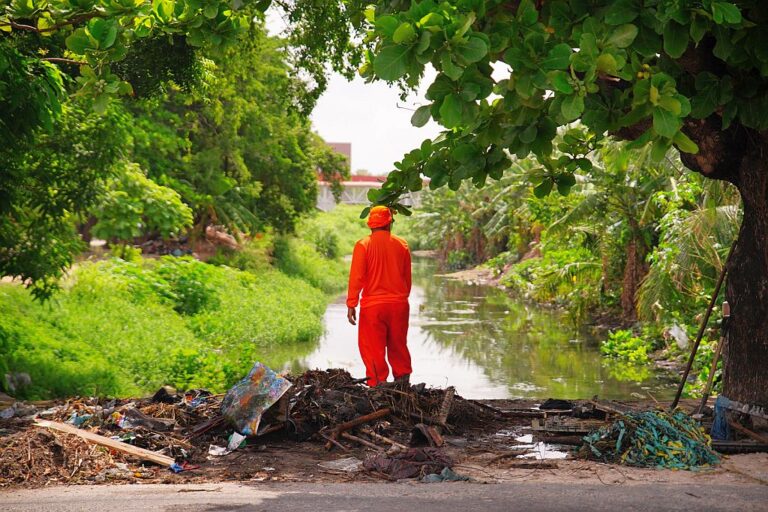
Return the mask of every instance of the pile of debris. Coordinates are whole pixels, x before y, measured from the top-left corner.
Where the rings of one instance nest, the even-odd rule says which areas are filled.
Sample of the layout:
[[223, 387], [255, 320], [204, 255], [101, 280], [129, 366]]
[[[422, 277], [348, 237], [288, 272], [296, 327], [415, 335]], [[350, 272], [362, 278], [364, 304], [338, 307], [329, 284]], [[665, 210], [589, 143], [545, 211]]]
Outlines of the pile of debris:
[[[654, 464], [656, 453], [663, 451], [676, 460], [689, 441], [695, 442], [696, 455], [711, 456], [707, 438], [701, 434], [699, 423], [683, 413], [675, 413], [673, 424], [651, 411], [664, 406], [656, 402], [633, 403], [593, 400], [548, 400], [541, 404], [524, 400], [474, 400], [461, 398], [453, 388], [435, 389], [417, 385], [388, 384], [370, 388], [344, 370], [308, 371], [300, 375], [284, 377], [257, 363], [250, 374], [223, 396], [199, 389], [181, 393], [162, 387], [154, 396], [141, 399], [71, 399], [64, 402], [0, 403], [0, 487], [12, 485], [40, 486], [55, 483], [90, 483], [144, 479], [161, 482], [237, 479], [301, 479], [321, 473], [342, 478], [395, 480], [414, 477], [428, 482], [463, 479], [453, 469], [466, 469], [467, 459], [483, 468], [557, 468], [555, 458], [571, 457], [583, 444], [582, 455], [606, 461]], [[657, 434], [658, 445], [644, 452], [648, 435]], [[681, 460], [681, 467], [699, 465], [699, 459]], [[682, 432], [689, 436], [677, 443], [671, 436]]]
[[[232, 423], [221, 414], [224, 396], [197, 389], [181, 394], [170, 388], [161, 388], [153, 397], [135, 400], [75, 398], [62, 402], [17, 403], [0, 411], [0, 485], [46, 485], [52, 483], [92, 483], [124, 478], [158, 478], [170, 468], [175, 471], [193, 470], [211, 458], [229, 453], [243, 445], [246, 437], [233, 430]], [[455, 435], [485, 426], [498, 427], [492, 408], [460, 397], [452, 389], [429, 389], [423, 384], [405, 387], [391, 385], [369, 388], [342, 369], [323, 371], [315, 370], [287, 379], [292, 384], [260, 418], [257, 431], [247, 433], [252, 443], [268, 437], [300, 442], [316, 441], [325, 445], [326, 449], [347, 452], [354, 446], [374, 450], [380, 456], [375, 470], [386, 474], [387, 458], [410, 461], [419, 469], [408, 477], [437, 473], [451, 464], [449, 458], [423, 448], [439, 449], [444, 443], [443, 434]], [[403, 474], [400, 463], [393, 466], [394, 479]], [[158, 464], [144, 466], [136, 464], [143, 461]]]

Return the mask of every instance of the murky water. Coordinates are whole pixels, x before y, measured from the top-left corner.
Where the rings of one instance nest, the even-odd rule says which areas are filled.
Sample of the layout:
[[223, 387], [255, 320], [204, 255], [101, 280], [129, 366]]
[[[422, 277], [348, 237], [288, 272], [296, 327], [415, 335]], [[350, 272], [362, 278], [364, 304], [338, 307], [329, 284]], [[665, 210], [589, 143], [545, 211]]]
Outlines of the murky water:
[[[597, 395], [603, 398], [648, 398], [649, 392], [657, 399], [670, 398], [674, 393], [674, 383], [669, 375], [646, 366], [636, 366], [607, 361], [599, 355], [599, 341], [578, 331], [563, 313], [525, 303], [493, 287], [469, 284], [435, 275], [435, 263], [429, 260], [417, 259], [414, 263], [414, 284], [411, 296], [411, 316], [408, 342], [414, 370], [411, 381], [442, 387], [453, 385], [462, 396], [473, 398], [504, 398], [527, 397], [587, 398]], [[345, 368], [357, 377], [364, 377], [364, 368], [357, 349], [357, 330], [346, 321], [346, 306], [340, 301], [328, 307], [325, 317], [326, 333], [312, 354], [292, 363], [293, 368]]]

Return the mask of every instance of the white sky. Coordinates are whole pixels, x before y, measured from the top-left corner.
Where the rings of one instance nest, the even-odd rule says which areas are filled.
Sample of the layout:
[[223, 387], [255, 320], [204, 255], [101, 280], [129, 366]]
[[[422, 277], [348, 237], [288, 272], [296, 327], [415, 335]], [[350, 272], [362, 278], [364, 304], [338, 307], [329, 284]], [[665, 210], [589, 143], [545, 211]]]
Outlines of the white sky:
[[[385, 174], [394, 169], [393, 164], [401, 159], [405, 153], [419, 146], [424, 139], [433, 138], [442, 130], [433, 120], [421, 128], [412, 127], [410, 120], [414, 109], [428, 102], [423, 98], [427, 87], [434, 78], [434, 70], [422, 81], [426, 86], [404, 102], [400, 101], [398, 89], [383, 82], [365, 83], [359, 76], [350, 82], [336, 73], [331, 76], [327, 90], [319, 100], [311, 118], [315, 131], [328, 142], [350, 142], [352, 146], [351, 170], [365, 169], [374, 174]], [[278, 16], [268, 13], [266, 26], [271, 34], [279, 34], [286, 25]]]

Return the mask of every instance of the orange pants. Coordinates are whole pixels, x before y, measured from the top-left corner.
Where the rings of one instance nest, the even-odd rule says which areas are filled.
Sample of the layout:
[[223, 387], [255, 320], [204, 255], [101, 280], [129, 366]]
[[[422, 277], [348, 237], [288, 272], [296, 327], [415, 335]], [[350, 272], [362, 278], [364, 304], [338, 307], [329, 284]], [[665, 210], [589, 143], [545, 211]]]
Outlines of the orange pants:
[[407, 345], [407, 336], [409, 316], [409, 306], [408, 302], [371, 305], [360, 309], [358, 337], [359, 350], [366, 368], [367, 383], [370, 387], [386, 381], [389, 374], [388, 360], [395, 378], [412, 374], [410, 354]]

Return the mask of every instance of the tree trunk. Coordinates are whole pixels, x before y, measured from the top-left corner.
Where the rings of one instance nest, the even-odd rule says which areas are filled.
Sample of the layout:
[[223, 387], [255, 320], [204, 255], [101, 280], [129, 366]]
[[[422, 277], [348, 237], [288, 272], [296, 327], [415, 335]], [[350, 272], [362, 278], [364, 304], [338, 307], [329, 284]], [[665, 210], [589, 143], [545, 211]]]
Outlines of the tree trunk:
[[644, 242], [640, 237], [633, 235], [626, 248], [626, 259], [622, 284], [621, 304], [622, 308], [622, 314], [624, 322], [633, 322], [637, 320], [636, 303], [636, 296], [642, 281], [649, 270], [645, 261], [645, 257], [647, 253]]
[[724, 385], [723, 394], [730, 399], [768, 408], [768, 160], [768, 134], [748, 132], [744, 156], [740, 162], [737, 178], [733, 180], [741, 193], [744, 215], [738, 239], [728, 267], [726, 296], [731, 308], [731, 317], [728, 330], [729, 336], [723, 357], [724, 371]]

